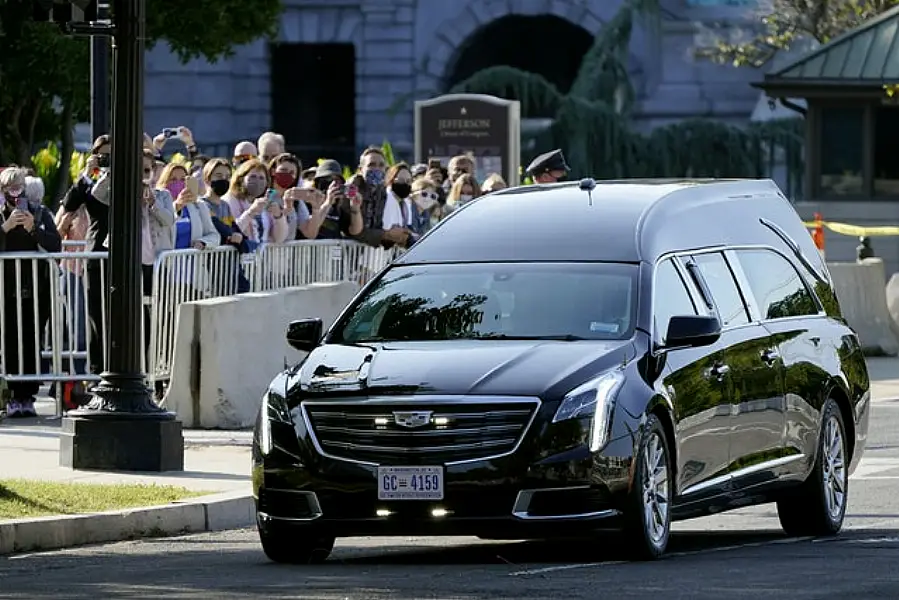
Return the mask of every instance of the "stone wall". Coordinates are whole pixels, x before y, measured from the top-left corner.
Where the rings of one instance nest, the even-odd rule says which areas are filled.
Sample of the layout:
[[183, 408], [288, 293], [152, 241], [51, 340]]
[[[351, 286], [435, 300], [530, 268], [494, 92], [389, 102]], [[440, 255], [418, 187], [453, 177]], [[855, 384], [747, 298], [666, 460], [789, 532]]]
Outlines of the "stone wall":
[[[507, 15], [555, 15], [593, 33], [616, 12], [621, 0], [459, 0], [451, 3], [438, 0], [285, 0], [285, 11], [278, 36], [279, 42], [302, 43], [340, 42], [356, 45], [357, 147], [390, 139], [404, 153], [412, 148], [411, 96], [427, 97], [443, 91], [444, 82], [461, 48], [482, 25]], [[704, 116], [745, 123], [758, 97], [748, 83], [761, 75], [749, 70], [696, 62], [691, 55], [697, 38], [695, 22], [732, 19], [746, 12], [741, 8], [689, 6], [684, 0], [664, 0], [663, 25], [658, 33], [636, 27], [631, 48], [631, 65], [641, 97], [637, 119], [647, 128], [687, 117]], [[193, 129], [200, 144], [217, 153], [236, 140], [255, 137], [270, 126], [270, 83], [267, 40], [239, 48], [234, 57], [212, 65], [198, 60], [182, 66], [163, 44], [148, 53], [145, 121], [148, 132], [181, 123]], [[410, 97], [409, 106], [393, 115], [388, 110], [401, 97]]]

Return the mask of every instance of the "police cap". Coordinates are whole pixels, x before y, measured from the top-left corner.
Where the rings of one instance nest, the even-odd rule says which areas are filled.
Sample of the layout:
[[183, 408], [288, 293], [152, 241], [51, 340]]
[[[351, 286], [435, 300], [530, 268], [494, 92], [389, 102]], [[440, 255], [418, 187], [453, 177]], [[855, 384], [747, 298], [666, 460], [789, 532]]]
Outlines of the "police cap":
[[571, 170], [565, 160], [563, 153], [561, 149], [558, 149], [542, 154], [536, 157], [527, 168], [526, 172], [528, 175], [535, 176], [548, 172], [555, 171], [563, 171], [567, 173]]

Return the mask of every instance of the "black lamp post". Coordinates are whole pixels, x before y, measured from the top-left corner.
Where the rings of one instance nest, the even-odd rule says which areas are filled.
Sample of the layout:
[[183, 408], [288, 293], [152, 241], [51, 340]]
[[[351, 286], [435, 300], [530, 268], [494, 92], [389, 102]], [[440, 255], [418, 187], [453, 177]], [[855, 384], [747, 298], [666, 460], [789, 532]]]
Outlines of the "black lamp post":
[[150, 389], [146, 386], [141, 356], [142, 293], [141, 266], [141, 225], [145, 0], [113, 0], [113, 19], [114, 103], [111, 136], [111, 157], [110, 246], [108, 268], [108, 325], [107, 354], [109, 363], [89, 404], [80, 410], [69, 412], [62, 424], [60, 465], [80, 469], [147, 471], [183, 470], [183, 440], [181, 424], [172, 413], [162, 410], [155, 404]]
[[[109, 85], [109, 41], [108, 36], [96, 35], [91, 38], [91, 136], [93, 140], [101, 135], [109, 133], [110, 126]], [[109, 5], [108, 0], [98, 0], [96, 7], [97, 17], [100, 22], [105, 22], [109, 17]]]

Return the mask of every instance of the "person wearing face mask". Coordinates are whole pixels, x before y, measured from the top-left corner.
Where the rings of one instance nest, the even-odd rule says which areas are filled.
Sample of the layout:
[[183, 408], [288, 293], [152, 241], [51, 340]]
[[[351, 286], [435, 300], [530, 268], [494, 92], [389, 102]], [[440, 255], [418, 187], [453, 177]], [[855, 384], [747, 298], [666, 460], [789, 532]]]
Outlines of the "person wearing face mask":
[[422, 235], [431, 229], [439, 220], [439, 183], [427, 177], [421, 177], [414, 180], [411, 189], [411, 197], [416, 215], [414, 222], [413, 229], [417, 234]]
[[[301, 226], [312, 218], [305, 202], [299, 199], [302, 195], [294, 191], [299, 184], [302, 167], [301, 161], [292, 154], [283, 152], [271, 159], [268, 165], [272, 183], [272, 201], [279, 202], [283, 207], [288, 227], [284, 231], [285, 239], [276, 239], [270, 234], [266, 237], [267, 241], [278, 243], [298, 239], [298, 233]], [[267, 222], [272, 223], [271, 218]]]
[[[212, 158], [205, 163], [202, 174], [207, 194], [199, 199], [199, 202], [205, 204], [210, 212], [212, 223], [219, 234], [220, 245], [227, 245], [236, 249], [239, 254], [249, 253], [249, 245], [237, 224], [230, 210], [230, 206], [222, 199], [229, 191], [232, 170], [229, 162], [223, 158]], [[243, 271], [242, 266], [238, 263], [235, 274], [236, 288], [237, 293], [250, 292], [250, 284]]]
[[[283, 209], [276, 206], [271, 206], [266, 194], [270, 186], [268, 169], [259, 159], [251, 159], [241, 163], [233, 173], [228, 193], [222, 198], [228, 205], [242, 234], [247, 241], [251, 253], [263, 242], [263, 216], [266, 212], [273, 221], [284, 221]], [[286, 228], [285, 222], [281, 226]]]
[[[163, 249], [185, 249], [189, 248], [200, 249], [213, 248], [219, 246], [219, 234], [212, 223], [209, 210], [205, 203], [198, 203], [198, 186], [188, 186], [189, 176], [185, 167], [171, 162], [161, 173], [157, 182], [157, 191], [166, 191], [173, 200], [174, 231], [171, 226], [168, 226], [169, 240], [165, 243], [171, 247]], [[157, 246], [157, 252], [162, 251], [161, 239]]]
[[[66, 213], [75, 213], [83, 206], [87, 214], [89, 223], [85, 239], [87, 252], [107, 252], [108, 248], [105, 244], [109, 232], [108, 179], [102, 176], [108, 173], [110, 154], [110, 141], [108, 135], [101, 135], [94, 142], [84, 168], [65, 195], [63, 205]], [[89, 367], [92, 374], [99, 375], [103, 369], [103, 337], [102, 310], [104, 299], [104, 281], [102, 275], [102, 263], [97, 260], [86, 260], [88, 309], [88, 318], [91, 331], [89, 349], [90, 360]], [[144, 179], [152, 175], [146, 171], [146, 161]]]
[[474, 176], [469, 174], [463, 174], [454, 182], [447, 196], [447, 201], [444, 210], [444, 216], [466, 204], [481, 195], [481, 190]]
[[[17, 277], [16, 261], [3, 261], [3, 285], [4, 320], [0, 325], [4, 339], [3, 365], [7, 374], [40, 374], [40, 366], [35, 357], [40, 334], [44, 331], [50, 316], [52, 302], [49, 264], [44, 259], [36, 262], [36, 272], [28, 261], [22, 261]], [[6, 168], [0, 175], [0, 252], [61, 252], [61, 239], [51, 213], [41, 205], [31, 206], [25, 195], [25, 170], [18, 168]], [[41, 382], [27, 382], [11, 381], [7, 384], [12, 398], [7, 406], [7, 417], [35, 417], [34, 401]]]
[[362, 205], [363, 231], [353, 238], [370, 246], [388, 248], [398, 245], [402, 247], [406, 247], [409, 239], [409, 229], [404, 227], [394, 227], [386, 230], [382, 229], [383, 216], [387, 195], [385, 184], [387, 163], [382, 150], [378, 147], [373, 146], [364, 150], [360, 158], [358, 183], [362, 194]]
[[526, 174], [532, 177], [533, 181], [538, 184], [555, 183], [564, 180], [571, 171], [565, 160], [563, 153], [561, 149], [557, 149], [537, 156], [526, 169]]
[[401, 162], [392, 166], [388, 171], [386, 176], [387, 194], [387, 199], [383, 207], [381, 229], [388, 231], [398, 228], [406, 230], [407, 234], [405, 245], [411, 245], [418, 237], [414, 230], [417, 225], [417, 215], [410, 197], [412, 190], [412, 174], [408, 164]]

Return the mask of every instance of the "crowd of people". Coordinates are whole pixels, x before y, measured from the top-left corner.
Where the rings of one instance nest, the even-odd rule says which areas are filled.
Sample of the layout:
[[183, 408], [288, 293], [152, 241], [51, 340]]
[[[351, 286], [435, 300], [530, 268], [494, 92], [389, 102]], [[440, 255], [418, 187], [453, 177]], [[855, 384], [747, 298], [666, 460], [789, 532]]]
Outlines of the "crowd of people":
[[[266, 244], [280, 244], [294, 240], [351, 239], [373, 247], [408, 248], [440, 220], [478, 196], [504, 188], [507, 184], [499, 174], [491, 174], [479, 183], [473, 158], [468, 155], [455, 156], [445, 165], [438, 160], [413, 165], [403, 162], [390, 165], [381, 147], [367, 147], [349, 170], [330, 158], [309, 166], [287, 151], [285, 137], [273, 132], [263, 133], [256, 142], [242, 141], [235, 145], [232, 157], [209, 157], [200, 153], [188, 127], [167, 128], [154, 137], [144, 135], [141, 248], [144, 294], [152, 294], [154, 263], [164, 251], [193, 248], [200, 250], [232, 245], [239, 253], [252, 253]], [[40, 253], [67, 250], [108, 251], [110, 187], [110, 138], [106, 134], [95, 139], [84, 167], [53, 214], [43, 203], [45, 190], [42, 181], [23, 168], [7, 167], [0, 174], [0, 252]], [[48, 293], [32, 302], [33, 290], [49, 289], [50, 270], [44, 264], [38, 270], [15, 268], [12, 261], [4, 261], [4, 372], [39, 373], [34, 349], [51, 313]], [[97, 375], [102, 371], [102, 264], [98, 261], [63, 260], [61, 286], [76, 314], [87, 314], [86, 323], [78, 323], [77, 330], [88, 328], [90, 344], [90, 364], [82, 367]], [[13, 379], [8, 380], [7, 417], [34, 416], [34, 402], [40, 383]], [[557, 158], [542, 156], [531, 167], [537, 183], [557, 175]], [[181, 142], [185, 151], [181, 160], [165, 160], [162, 149], [173, 141]], [[238, 292], [249, 290], [238, 284]]]

